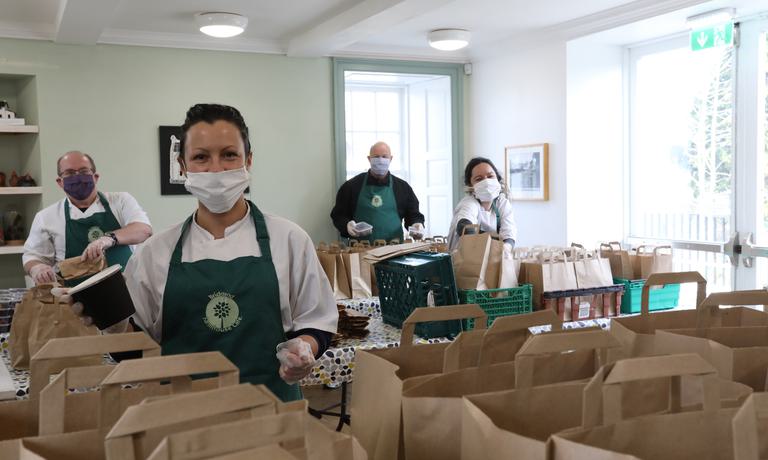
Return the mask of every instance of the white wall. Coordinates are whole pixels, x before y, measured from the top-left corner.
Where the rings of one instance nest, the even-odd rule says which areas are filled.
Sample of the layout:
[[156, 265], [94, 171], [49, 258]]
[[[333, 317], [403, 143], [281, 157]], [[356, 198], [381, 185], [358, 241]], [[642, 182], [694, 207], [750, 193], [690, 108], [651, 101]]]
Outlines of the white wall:
[[570, 242], [580, 242], [589, 248], [605, 241], [620, 241], [623, 237], [624, 208], [623, 169], [624, 148], [623, 77], [623, 68], [624, 49], [619, 46], [602, 44], [589, 37], [567, 42], [567, 101], [566, 140], [568, 152], [567, 157], [567, 237]]
[[470, 149], [465, 152], [465, 160], [475, 156], [487, 156], [497, 163], [498, 168], [503, 170], [504, 158], [504, 146], [549, 142], [549, 202], [515, 202], [513, 206], [519, 231], [518, 242], [519, 246], [546, 245], [568, 245], [566, 227], [566, 46], [565, 42], [557, 42], [473, 62], [473, 73], [471, 77], [470, 116], [467, 122], [470, 126]]

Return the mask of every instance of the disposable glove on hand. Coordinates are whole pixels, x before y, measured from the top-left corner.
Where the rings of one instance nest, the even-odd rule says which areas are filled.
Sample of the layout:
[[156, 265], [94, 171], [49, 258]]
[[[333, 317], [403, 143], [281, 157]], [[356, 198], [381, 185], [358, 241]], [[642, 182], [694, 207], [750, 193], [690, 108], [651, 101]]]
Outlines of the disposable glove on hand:
[[56, 281], [56, 276], [53, 267], [43, 263], [32, 266], [29, 273], [31, 277], [37, 285], [48, 283], [52, 283]]
[[419, 223], [415, 223], [415, 224], [409, 227], [409, 235], [413, 237], [415, 239], [419, 240], [423, 238], [425, 231], [423, 224]]
[[[53, 296], [58, 298], [59, 302], [70, 305], [72, 311], [80, 320], [85, 326], [89, 327], [94, 324], [92, 317], [88, 316], [84, 314], [84, 305], [80, 302], [74, 302], [73, 298], [69, 295], [69, 288], [54, 288], [50, 290]], [[119, 322], [100, 331], [103, 334], [112, 334], [128, 332], [129, 319], [127, 318]]]
[[298, 337], [279, 344], [278, 343], [276, 356], [280, 363], [279, 375], [286, 383], [291, 384], [296, 383], [309, 374], [315, 364], [314, 356], [310, 344]]
[[352, 220], [348, 222], [347, 226], [347, 230], [348, 234], [352, 237], [359, 237], [360, 233], [356, 231], [354, 227], [355, 227], [356, 223], [354, 220]]
[[104, 256], [104, 251], [110, 248], [114, 245], [114, 241], [109, 236], [103, 236], [90, 243], [86, 248], [81, 257], [83, 261], [87, 261], [99, 259]]

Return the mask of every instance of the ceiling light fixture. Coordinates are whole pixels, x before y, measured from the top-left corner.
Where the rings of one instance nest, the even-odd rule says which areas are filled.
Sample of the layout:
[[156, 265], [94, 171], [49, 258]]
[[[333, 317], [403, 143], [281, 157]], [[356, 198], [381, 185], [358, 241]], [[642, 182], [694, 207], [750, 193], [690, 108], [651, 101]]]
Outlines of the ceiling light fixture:
[[233, 37], [242, 33], [245, 29], [248, 23], [248, 18], [239, 14], [220, 12], [206, 12], [196, 14], [195, 19], [201, 32], [207, 35], [218, 38], [224, 38]]
[[723, 8], [699, 14], [686, 18], [686, 24], [691, 29], [698, 29], [710, 26], [723, 24], [732, 21], [735, 16], [736, 10], [733, 8]]
[[471, 33], [469, 31], [461, 29], [440, 29], [429, 32], [428, 39], [430, 46], [436, 49], [444, 51], [452, 51], [461, 49], [467, 46], [471, 37]]

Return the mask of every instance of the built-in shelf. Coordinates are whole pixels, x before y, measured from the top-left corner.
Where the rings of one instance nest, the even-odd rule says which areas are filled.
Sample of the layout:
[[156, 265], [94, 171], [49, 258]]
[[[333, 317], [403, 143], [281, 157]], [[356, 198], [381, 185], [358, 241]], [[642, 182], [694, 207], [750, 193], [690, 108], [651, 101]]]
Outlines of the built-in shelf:
[[0, 195], [31, 195], [42, 194], [44, 188], [40, 187], [0, 187]]
[[31, 133], [38, 133], [40, 128], [36, 125], [6, 125], [0, 124], [0, 133], [18, 134]]
[[17, 245], [15, 246], [0, 246], [0, 255], [2, 255], [23, 254], [24, 250], [24, 246], [22, 245]]

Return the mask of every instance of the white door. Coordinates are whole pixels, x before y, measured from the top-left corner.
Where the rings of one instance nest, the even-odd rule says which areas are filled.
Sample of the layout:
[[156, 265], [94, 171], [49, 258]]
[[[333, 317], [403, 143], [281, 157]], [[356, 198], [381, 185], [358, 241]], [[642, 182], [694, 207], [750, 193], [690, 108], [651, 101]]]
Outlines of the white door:
[[444, 236], [448, 234], [452, 213], [453, 193], [452, 142], [451, 119], [451, 82], [449, 76], [436, 76], [435, 78], [408, 85], [408, 122], [411, 179], [410, 183], [419, 200], [421, 213], [425, 215], [427, 234]]

